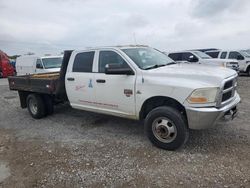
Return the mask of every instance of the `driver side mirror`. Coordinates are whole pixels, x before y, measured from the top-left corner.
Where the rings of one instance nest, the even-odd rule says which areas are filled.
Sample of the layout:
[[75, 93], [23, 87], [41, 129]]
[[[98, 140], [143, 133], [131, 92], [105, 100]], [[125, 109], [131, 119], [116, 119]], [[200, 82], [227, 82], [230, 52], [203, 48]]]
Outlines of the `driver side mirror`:
[[191, 55], [190, 57], [189, 55], [188, 62], [197, 62], [198, 61], [197, 57], [196, 57], [193, 55]]
[[134, 72], [129, 66], [125, 67], [120, 64], [107, 64], [105, 67], [105, 74], [116, 75], [134, 75]]
[[43, 68], [42, 64], [36, 64], [36, 68], [40, 69], [44, 69]]

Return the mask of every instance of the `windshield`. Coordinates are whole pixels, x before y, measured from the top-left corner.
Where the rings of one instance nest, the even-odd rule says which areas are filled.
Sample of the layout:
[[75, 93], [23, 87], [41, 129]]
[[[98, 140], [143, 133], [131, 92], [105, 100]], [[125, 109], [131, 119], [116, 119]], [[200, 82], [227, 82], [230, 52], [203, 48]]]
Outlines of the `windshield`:
[[249, 53], [245, 51], [241, 51], [241, 54], [245, 57], [250, 58], [250, 54]]
[[60, 68], [62, 63], [62, 57], [58, 57], [54, 58], [43, 58], [42, 61], [45, 69], [56, 68]]
[[145, 70], [149, 68], [156, 68], [170, 64], [176, 63], [171, 59], [169, 58], [164, 54], [154, 49], [150, 48], [131, 48], [129, 49], [123, 49], [122, 51], [127, 55], [136, 63], [138, 67]]
[[212, 57], [204, 53], [199, 51], [194, 51], [196, 52], [192, 52], [194, 53], [202, 59], [211, 59]]

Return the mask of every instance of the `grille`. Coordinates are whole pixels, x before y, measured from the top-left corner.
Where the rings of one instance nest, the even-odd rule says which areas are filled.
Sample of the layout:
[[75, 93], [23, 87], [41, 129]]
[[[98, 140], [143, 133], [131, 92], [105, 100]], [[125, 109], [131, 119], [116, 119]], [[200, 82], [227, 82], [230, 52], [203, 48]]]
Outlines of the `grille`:
[[236, 78], [233, 78], [233, 79], [226, 81], [223, 87], [221, 102], [221, 103], [225, 103], [235, 96], [236, 86], [237, 88], [237, 82]]
[[232, 91], [230, 91], [228, 92], [223, 94], [222, 98], [222, 102], [229, 100], [232, 96]]
[[232, 87], [233, 87], [233, 80], [229, 80], [231, 81], [226, 82], [224, 86], [224, 89], [222, 90], [226, 90]]

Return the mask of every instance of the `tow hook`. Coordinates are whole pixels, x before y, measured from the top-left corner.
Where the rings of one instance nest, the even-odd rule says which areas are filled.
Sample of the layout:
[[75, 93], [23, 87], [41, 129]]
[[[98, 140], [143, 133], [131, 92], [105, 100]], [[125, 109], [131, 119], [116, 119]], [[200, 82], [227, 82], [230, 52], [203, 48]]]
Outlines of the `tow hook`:
[[233, 120], [237, 115], [237, 109], [235, 106], [234, 108], [228, 111], [224, 114], [224, 118], [226, 121]]

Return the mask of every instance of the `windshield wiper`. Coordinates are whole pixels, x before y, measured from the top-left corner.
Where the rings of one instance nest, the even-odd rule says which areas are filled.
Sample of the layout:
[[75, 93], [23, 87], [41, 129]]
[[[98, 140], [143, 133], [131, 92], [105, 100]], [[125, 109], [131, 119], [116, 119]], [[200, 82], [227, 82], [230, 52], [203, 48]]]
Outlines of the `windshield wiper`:
[[171, 63], [163, 64], [158, 64], [154, 65], [144, 68], [144, 70], [147, 70], [161, 67], [169, 65], [176, 64], [175, 62], [169, 62]]
[[176, 62], [171, 62], [165, 65], [169, 65], [178, 64]]

